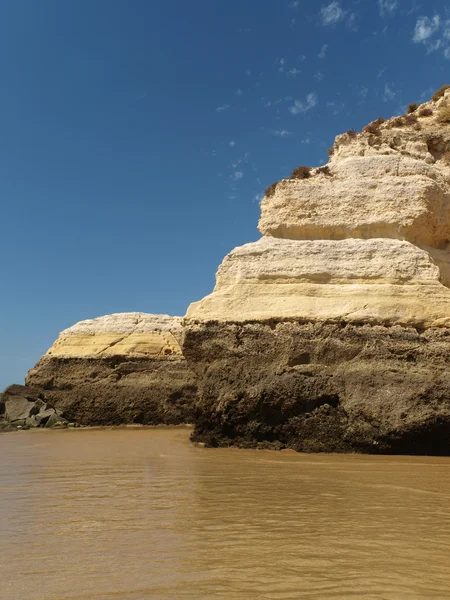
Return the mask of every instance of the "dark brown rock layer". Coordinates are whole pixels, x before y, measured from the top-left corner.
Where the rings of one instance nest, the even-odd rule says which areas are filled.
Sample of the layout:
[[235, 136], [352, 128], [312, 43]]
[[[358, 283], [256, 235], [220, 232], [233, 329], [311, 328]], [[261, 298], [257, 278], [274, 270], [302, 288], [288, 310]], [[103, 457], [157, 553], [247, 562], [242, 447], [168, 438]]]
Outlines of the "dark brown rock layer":
[[194, 374], [188, 367], [184, 358], [155, 359], [120, 356], [112, 356], [103, 358], [87, 357], [56, 357], [45, 355], [27, 375], [26, 384], [39, 393], [40, 397], [62, 412], [66, 419], [85, 425], [116, 425], [137, 423], [149, 425], [191, 423], [193, 416], [193, 404], [196, 393], [196, 383]]
[[340, 324], [285, 322], [267, 323], [191, 323], [186, 327], [183, 353], [199, 380], [199, 396], [195, 409], [196, 424], [193, 439], [211, 446], [227, 446], [288, 448], [310, 452], [353, 452], [423, 454], [450, 454], [450, 330], [443, 328], [420, 330], [414, 328]]

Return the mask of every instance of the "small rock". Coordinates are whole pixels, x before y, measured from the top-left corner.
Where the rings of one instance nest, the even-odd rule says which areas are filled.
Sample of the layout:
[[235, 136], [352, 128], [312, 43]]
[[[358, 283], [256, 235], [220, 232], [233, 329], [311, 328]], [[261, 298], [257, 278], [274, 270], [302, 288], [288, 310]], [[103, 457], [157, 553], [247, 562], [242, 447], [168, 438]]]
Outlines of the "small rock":
[[39, 424], [39, 426], [46, 426], [47, 422], [48, 422], [49, 418], [56, 414], [56, 411], [52, 408], [45, 408], [39, 412], [36, 416], [36, 418]]
[[39, 427], [39, 422], [34, 414], [26, 419], [25, 424], [28, 428], [34, 428]]
[[53, 412], [53, 413], [48, 419], [45, 425], [46, 428], [54, 427], [65, 428], [67, 425], [67, 420], [64, 419], [59, 415], [55, 412]]

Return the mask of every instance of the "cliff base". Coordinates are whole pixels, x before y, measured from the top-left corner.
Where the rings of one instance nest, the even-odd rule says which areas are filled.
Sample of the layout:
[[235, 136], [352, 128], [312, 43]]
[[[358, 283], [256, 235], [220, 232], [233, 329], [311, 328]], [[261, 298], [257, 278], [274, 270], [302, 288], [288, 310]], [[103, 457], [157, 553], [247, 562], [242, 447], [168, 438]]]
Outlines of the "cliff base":
[[307, 452], [351, 452], [450, 455], [450, 328], [422, 329], [404, 326], [358, 325], [345, 323], [274, 321], [262, 323], [189, 322], [182, 351], [201, 382], [196, 407], [196, 425], [192, 438], [209, 446], [229, 446], [273, 448], [287, 448]]

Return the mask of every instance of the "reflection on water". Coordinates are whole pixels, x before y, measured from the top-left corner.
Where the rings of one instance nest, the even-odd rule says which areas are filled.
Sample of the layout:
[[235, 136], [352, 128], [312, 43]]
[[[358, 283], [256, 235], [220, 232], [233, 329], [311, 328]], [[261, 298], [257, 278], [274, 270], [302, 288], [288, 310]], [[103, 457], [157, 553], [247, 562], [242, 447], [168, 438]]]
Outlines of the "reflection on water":
[[0, 435], [0, 532], [1, 598], [8, 600], [144, 600], [213, 599], [424, 600], [450, 598], [450, 459], [439, 458], [309, 455], [228, 449], [206, 450], [189, 444], [187, 429], [32, 431]]

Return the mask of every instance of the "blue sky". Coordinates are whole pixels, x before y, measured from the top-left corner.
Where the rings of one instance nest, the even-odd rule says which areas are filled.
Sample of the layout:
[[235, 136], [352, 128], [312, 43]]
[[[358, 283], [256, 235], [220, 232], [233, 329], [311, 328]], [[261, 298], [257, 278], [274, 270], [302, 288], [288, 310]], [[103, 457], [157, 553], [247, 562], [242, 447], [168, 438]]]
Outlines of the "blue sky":
[[450, 3], [430, 0], [345, 0], [325, 2], [306, 0], [0, 0], [0, 139], [1, 233], [0, 387], [19, 382], [62, 330], [80, 320], [114, 312], [131, 311], [184, 314], [189, 303], [212, 291], [215, 272], [224, 255], [236, 246], [257, 239], [258, 202], [265, 187], [303, 164], [314, 166], [324, 163], [335, 135], [350, 128], [358, 129], [379, 116], [387, 117], [403, 112], [408, 102], [428, 100], [434, 90], [450, 80]]

